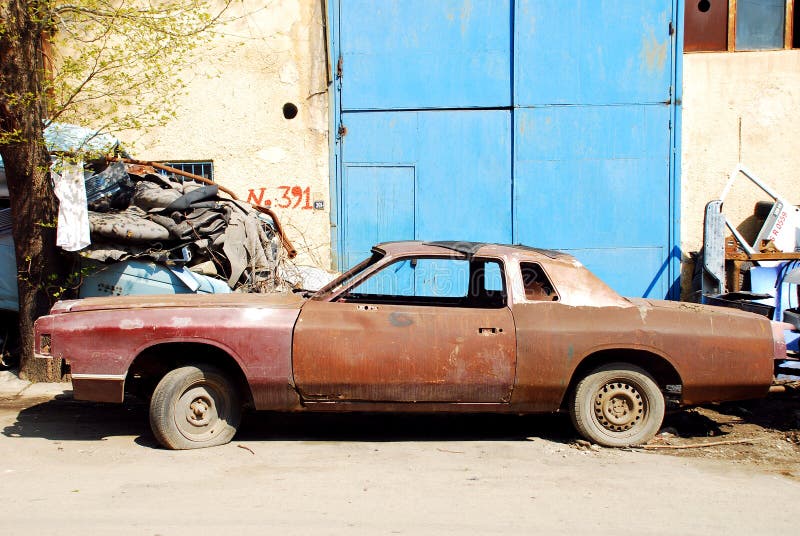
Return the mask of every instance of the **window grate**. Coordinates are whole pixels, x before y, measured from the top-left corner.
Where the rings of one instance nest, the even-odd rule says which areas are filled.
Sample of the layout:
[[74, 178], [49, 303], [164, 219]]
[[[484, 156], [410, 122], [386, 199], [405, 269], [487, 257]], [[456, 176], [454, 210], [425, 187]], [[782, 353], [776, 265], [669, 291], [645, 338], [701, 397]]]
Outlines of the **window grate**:
[[[214, 181], [213, 166], [213, 161], [162, 161], [161, 164], [203, 177], [210, 180]], [[168, 172], [161, 170], [160, 173], [166, 175], [170, 174]]]

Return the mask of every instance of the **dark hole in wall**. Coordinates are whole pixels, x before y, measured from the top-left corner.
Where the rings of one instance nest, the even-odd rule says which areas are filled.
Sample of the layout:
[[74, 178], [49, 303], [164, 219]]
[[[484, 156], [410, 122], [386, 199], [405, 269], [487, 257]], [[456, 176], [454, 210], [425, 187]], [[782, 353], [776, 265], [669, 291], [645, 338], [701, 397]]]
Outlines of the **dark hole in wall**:
[[292, 119], [296, 117], [298, 113], [298, 109], [296, 105], [292, 103], [288, 102], [284, 104], [282, 109], [284, 117], [287, 119]]
[[711, 6], [710, 1], [708, 0], [700, 0], [698, 4], [698, 10], [703, 13], [708, 12]]

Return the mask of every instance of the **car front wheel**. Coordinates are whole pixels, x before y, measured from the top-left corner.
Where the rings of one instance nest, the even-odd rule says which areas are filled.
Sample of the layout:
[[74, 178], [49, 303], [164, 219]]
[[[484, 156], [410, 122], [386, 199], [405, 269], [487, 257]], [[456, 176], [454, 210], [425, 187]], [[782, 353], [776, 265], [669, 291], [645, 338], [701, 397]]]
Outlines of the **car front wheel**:
[[587, 439], [603, 446], [620, 447], [643, 444], [650, 440], [658, 431], [663, 421], [665, 406], [664, 397], [655, 381], [645, 370], [627, 363], [612, 363], [598, 368], [580, 380], [575, 389], [570, 406], [570, 414], [576, 430]]
[[233, 383], [223, 372], [214, 367], [206, 365], [194, 365], [175, 369], [166, 374], [155, 388], [150, 404], [150, 424], [156, 439], [165, 447], [171, 449], [190, 449], [214, 446], [228, 443], [235, 434], [240, 421], [241, 411], [240, 399]]

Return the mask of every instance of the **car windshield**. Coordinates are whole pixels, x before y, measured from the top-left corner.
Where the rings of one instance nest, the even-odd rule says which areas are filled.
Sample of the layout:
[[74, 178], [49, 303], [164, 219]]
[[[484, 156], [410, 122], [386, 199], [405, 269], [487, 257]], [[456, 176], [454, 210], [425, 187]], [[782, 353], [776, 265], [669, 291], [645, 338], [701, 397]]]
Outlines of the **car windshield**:
[[317, 291], [311, 298], [317, 300], [321, 299], [330, 294], [339, 290], [348, 284], [362, 272], [383, 258], [384, 254], [380, 252], [373, 251], [372, 255], [357, 264], [352, 268]]

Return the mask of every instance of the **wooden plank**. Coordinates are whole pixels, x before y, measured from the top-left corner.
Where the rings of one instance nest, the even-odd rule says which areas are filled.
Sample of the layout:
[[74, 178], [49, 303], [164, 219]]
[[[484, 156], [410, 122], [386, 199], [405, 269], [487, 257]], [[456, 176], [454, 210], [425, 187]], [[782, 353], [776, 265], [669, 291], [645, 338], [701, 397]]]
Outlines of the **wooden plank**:
[[751, 261], [765, 261], [770, 260], [774, 261], [791, 260], [800, 260], [800, 252], [788, 253], [783, 252], [771, 253], [760, 253], [749, 255], [744, 252], [726, 252], [725, 256], [726, 260]]

